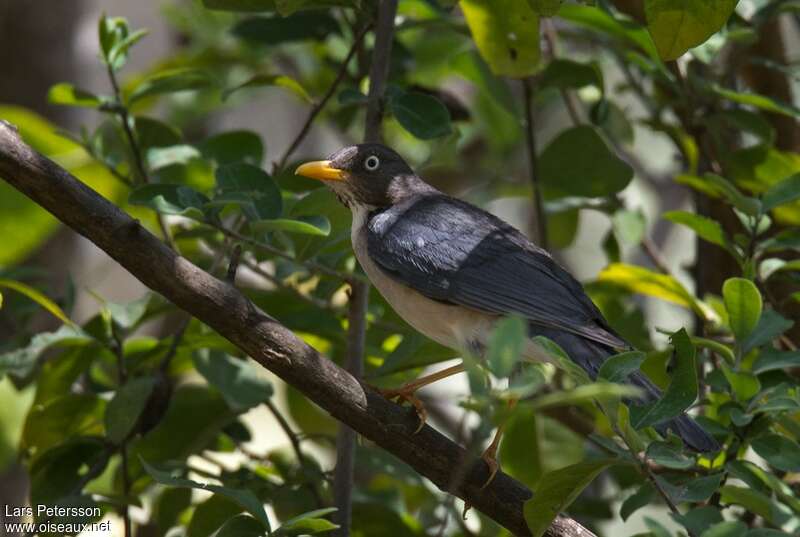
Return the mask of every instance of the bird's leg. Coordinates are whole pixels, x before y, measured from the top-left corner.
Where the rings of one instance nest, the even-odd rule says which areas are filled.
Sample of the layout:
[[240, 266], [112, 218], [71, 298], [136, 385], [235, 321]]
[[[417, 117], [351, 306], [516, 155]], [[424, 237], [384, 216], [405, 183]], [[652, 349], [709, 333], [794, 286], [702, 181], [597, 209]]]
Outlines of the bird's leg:
[[[499, 469], [499, 465], [497, 459], [497, 453], [502, 436], [507, 422], [505, 421], [499, 425], [493, 439], [481, 456], [481, 459], [486, 463], [489, 468], [490, 474], [487, 480], [481, 488], [487, 487], [494, 479]], [[513, 409], [517, 403], [517, 399], [509, 399], [508, 404], [509, 409]]]
[[[497, 460], [497, 451], [505, 428], [506, 422], [505, 421], [499, 425], [491, 442], [481, 455], [481, 459], [487, 464], [490, 474], [486, 482], [482, 485], [481, 490], [487, 487], [494, 479], [499, 469], [499, 464]], [[472, 506], [469, 502], [465, 502], [461, 517], [466, 521], [466, 515]], [[508, 404], [509, 408], [513, 409], [517, 402], [517, 399], [509, 399]]]
[[415, 392], [423, 387], [443, 379], [464, 371], [465, 369], [463, 364], [458, 364], [432, 374], [422, 377], [395, 389], [379, 390], [383, 396], [390, 400], [405, 401], [414, 406], [420, 421], [419, 427], [413, 433], [419, 432], [425, 424], [427, 417], [427, 413], [423, 404], [416, 396]]

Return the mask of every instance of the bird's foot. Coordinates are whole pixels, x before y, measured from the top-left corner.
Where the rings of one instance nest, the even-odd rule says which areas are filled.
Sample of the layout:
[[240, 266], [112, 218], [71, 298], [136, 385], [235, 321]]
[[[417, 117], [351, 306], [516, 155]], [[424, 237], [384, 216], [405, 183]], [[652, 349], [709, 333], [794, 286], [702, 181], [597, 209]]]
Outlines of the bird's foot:
[[494, 479], [499, 470], [499, 464], [497, 458], [497, 446], [492, 443], [484, 452], [481, 456], [481, 459], [485, 462], [489, 469], [489, 476], [486, 481], [482, 486], [481, 489], [485, 489]]
[[422, 402], [415, 394], [417, 387], [407, 385], [396, 389], [379, 389], [380, 393], [388, 400], [393, 400], [401, 404], [406, 401], [413, 406], [419, 419], [419, 424], [417, 428], [412, 434], [418, 433], [425, 425], [427, 418], [427, 412]]
[[[481, 490], [485, 489], [494, 479], [499, 470], [499, 464], [497, 458], [497, 446], [494, 442], [481, 454], [481, 459], [485, 462], [489, 469], [489, 476], [483, 485], [481, 486]], [[472, 508], [472, 504], [466, 500], [464, 506], [462, 513], [462, 517], [465, 521], [468, 511]]]

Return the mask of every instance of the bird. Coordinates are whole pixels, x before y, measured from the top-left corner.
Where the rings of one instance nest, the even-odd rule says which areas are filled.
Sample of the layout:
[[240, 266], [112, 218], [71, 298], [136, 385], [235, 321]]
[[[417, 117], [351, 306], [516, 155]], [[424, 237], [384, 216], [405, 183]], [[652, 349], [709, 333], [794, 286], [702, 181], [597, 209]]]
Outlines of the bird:
[[[542, 335], [557, 343], [576, 364], [594, 380], [606, 358], [633, 348], [609, 324], [584, 290], [581, 284], [546, 251], [511, 225], [483, 209], [442, 192], [422, 180], [395, 150], [377, 142], [344, 147], [323, 160], [304, 163], [297, 168], [295, 174], [322, 181], [352, 213], [351, 240], [355, 256], [369, 279], [395, 311], [418, 332], [447, 347], [479, 356], [486, 348], [495, 325], [501, 319], [514, 315], [525, 319], [529, 335], [522, 352], [524, 360], [552, 361], [551, 357], [532, 339]], [[686, 413], [655, 427], [662, 434], [672, 431], [694, 452], [718, 452], [720, 445]], [[415, 380], [397, 389], [383, 391], [387, 397], [414, 404], [424, 425], [424, 408], [414, 394], [420, 388], [464, 370], [463, 363]], [[641, 371], [632, 372], [626, 380], [641, 389], [643, 403], [659, 399], [662, 393]], [[497, 452], [503, 425], [482, 455], [490, 470], [489, 483], [498, 470]]]

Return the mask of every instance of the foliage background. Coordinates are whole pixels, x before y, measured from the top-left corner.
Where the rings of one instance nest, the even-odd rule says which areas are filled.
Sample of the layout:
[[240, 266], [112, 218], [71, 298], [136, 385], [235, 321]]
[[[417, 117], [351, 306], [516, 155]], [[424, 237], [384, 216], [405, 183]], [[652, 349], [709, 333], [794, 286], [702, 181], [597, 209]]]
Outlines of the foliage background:
[[[629, 442], [649, 443], [654, 475], [609, 441], [612, 426], [584, 394], [607, 395], [608, 386], [578, 393], [570, 376], [546, 371], [556, 391], [530, 380], [533, 402], [514, 413], [501, 455], [504, 469], [536, 490], [544, 474], [584, 461], [572, 474], [586, 475], [610, 455], [628, 462], [603, 472], [570, 507], [569, 513], [604, 535], [701, 533], [716, 523], [713, 535], [768, 535], [762, 529], [797, 531], [800, 459], [796, 367], [797, 266], [800, 131], [796, 98], [797, 3], [752, 1], [732, 2], [566, 3], [555, 18], [544, 18], [559, 2], [505, 2], [489, 11], [485, 2], [401, 1], [387, 94], [386, 139], [437, 187], [499, 213], [535, 238], [538, 232], [523, 98], [531, 93], [536, 173], [547, 208], [548, 242], [556, 257], [582, 280], [614, 326], [648, 356], [640, 366], [662, 387], [669, 384], [670, 355], [666, 333], [693, 326], [697, 356], [704, 424], [726, 442], [725, 456], [700, 461], [646, 435], [625, 432]], [[4, 73], [0, 91], [0, 117], [16, 124], [29, 142], [158, 231], [152, 207], [161, 210], [181, 252], [205, 267], [223, 271], [232, 242], [202, 221], [219, 212], [228, 228], [246, 221], [245, 234], [291, 255], [294, 263], [247, 243], [238, 283], [266, 310], [338, 362], [345, 361], [345, 288], [339, 274], [353, 271], [347, 231], [350, 216], [322, 189], [291, 174], [295, 164], [361, 139], [371, 33], [297, 151], [283, 158], [306, 118], [330, 86], [359, 29], [373, 14], [373, 3], [331, 2], [328, 8], [291, 12], [298, 2], [281, 2], [259, 14], [209, 10], [200, 2], [149, 3], [73, 2], [68, 10], [54, 1], [46, 19], [29, 3], [9, 2], [0, 13]], [[0, 454], [3, 503], [95, 501], [113, 517], [130, 510], [137, 535], [210, 535], [243, 508], [234, 498], [154, 485], [153, 480], [176, 484], [164, 469], [190, 469], [196, 481], [219, 479], [228, 490], [249, 491], [267, 504], [273, 528], [306, 511], [329, 506], [336, 425], [292, 390], [251, 363], [235, 359], [236, 350], [159, 301], [96, 250], [4, 184], [0, 184], [0, 293], [0, 373]], [[353, 535], [499, 535], [503, 531], [474, 511], [463, 526], [458, 504], [371, 445], [358, 446]], [[394, 386], [455, 355], [415, 335], [373, 291], [370, 301], [365, 375], [377, 385]], [[489, 434], [501, 397], [460, 379], [426, 393], [433, 424], [478, 451]], [[116, 74], [139, 148], [132, 152], [97, 42], [99, 12], [128, 17], [131, 29], [153, 30], [129, 50], [130, 62]], [[39, 289], [82, 330], [58, 322], [13, 281]], [[647, 479], [656, 475], [660, 489], [687, 516], [675, 518]], [[498, 337], [497, 351], [514, 344], [513, 327]], [[328, 531], [323, 512], [304, 519]], [[126, 465], [108, 443], [126, 446]], [[204, 208], [194, 190], [216, 200]], [[145, 473], [138, 457], [158, 466]], [[123, 31], [111, 21], [106, 33]]]

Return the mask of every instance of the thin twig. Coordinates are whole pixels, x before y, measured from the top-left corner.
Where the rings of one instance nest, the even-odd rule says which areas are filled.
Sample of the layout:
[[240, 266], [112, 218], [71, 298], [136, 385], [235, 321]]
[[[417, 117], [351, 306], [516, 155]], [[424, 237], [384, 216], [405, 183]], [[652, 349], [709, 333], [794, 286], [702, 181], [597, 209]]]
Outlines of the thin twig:
[[[130, 115], [128, 109], [123, 103], [120, 89], [113, 69], [111, 64], [107, 64], [107, 71], [112, 87], [116, 106], [113, 107], [113, 111], [119, 116], [131, 151], [136, 168], [142, 182], [146, 184], [150, 183], [144, 164], [140, 147], [132, 130], [130, 124]], [[160, 212], [156, 211], [157, 220], [165, 242], [174, 249], [175, 246], [163, 215]]]
[[348, 53], [342, 62], [335, 78], [326, 92], [317, 104], [313, 106], [308, 115], [305, 122], [295, 138], [288, 147], [276, 165], [276, 169], [283, 169], [291, 156], [308, 134], [312, 125], [316, 118], [336, 92], [336, 90], [346, 75], [349, 63], [358, 51], [366, 34], [371, 27], [371, 24], [367, 24], [354, 36], [354, 41]]
[[[289, 440], [299, 464], [306, 471], [308, 471], [308, 466], [306, 458], [302, 452], [300, 441], [297, 435], [292, 429], [290, 425], [286, 419], [275, 405], [270, 397], [266, 400], [265, 404]], [[305, 484], [309, 491], [313, 496], [318, 507], [323, 507], [324, 503], [321, 494], [311, 479], [306, 475]]]
[[253, 238], [243, 235], [237, 231], [226, 227], [220, 224], [208, 223], [213, 227], [227, 236], [238, 240], [272, 255], [278, 256], [303, 266], [309, 270], [314, 272], [338, 279], [344, 282], [348, 282], [357, 279], [364, 279], [363, 276], [356, 274], [349, 274], [340, 272], [323, 265], [310, 260], [300, 261], [290, 254], [279, 249], [273, 246]]
[[538, 243], [543, 249], [548, 249], [547, 216], [545, 212], [541, 185], [538, 166], [538, 158], [536, 150], [535, 131], [533, 108], [532, 102], [533, 96], [533, 90], [531, 78], [526, 78], [522, 80], [525, 117], [526, 147], [529, 164], [529, 172], [533, 195], [534, 208], [536, 213], [537, 225]]
[[[399, 0], [382, 0], [378, 7], [374, 46], [370, 68], [370, 85], [368, 95], [364, 142], [381, 142], [384, 91], [388, 74], [394, 31], [394, 24]], [[355, 461], [356, 433], [345, 424], [341, 424], [338, 431], [336, 445], [337, 453], [333, 484], [334, 502], [337, 510], [334, 516], [335, 520], [340, 527], [336, 533], [339, 537], [348, 537], [350, 532]], [[351, 281], [348, 308], [348, 326], [346, 370], [355, 377], [360, 379], [363, 375], [363, 364], [365, 356], [366, 320], [369, 292], [369, 282], [364, 279]]]

